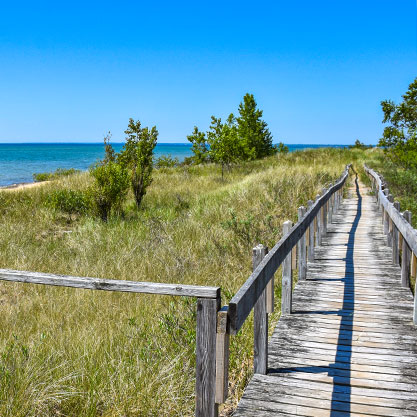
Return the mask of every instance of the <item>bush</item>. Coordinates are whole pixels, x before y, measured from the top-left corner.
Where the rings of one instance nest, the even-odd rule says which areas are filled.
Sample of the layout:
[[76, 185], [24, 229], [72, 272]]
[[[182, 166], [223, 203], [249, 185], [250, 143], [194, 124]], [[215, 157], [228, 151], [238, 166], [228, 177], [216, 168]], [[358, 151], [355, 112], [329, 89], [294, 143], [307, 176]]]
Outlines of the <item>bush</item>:
[[175, 167], [179, 165], [180, 163], [179, 159], [176, 157], [174, 158], [170, 155], [163, 155], [156, 160], [155, 167], [159, 169], [162, 168], [166, 168]]
[[96, 181], [92, 188], [91, 192], [94, 203], [99, 215], [103, 221], [107, 221], [112, 209], [120, 210], [126, 198], [130, 185], [130, 179], [127, 170], [117, 163], [113, 161], [106, 160], [97, 164], [89, 171]]
[[77, 214], [84, 214], [88, 211], [89, 205], [89, 199], [86, 193], [81, 191], [64, 189], [62, 190], [54, 191], [49, 195], [48, 200], [49, 204], [53, 209], [58, 210], [70, 215]]
[[80, 170], [77, 170], [73, 168], [67, 169], [58, 168], [56, 171], [52, 172], [39, 173], [35, 173], [33, 174], [33, 178], [35, 182], [39, 182], [51, 180], [66, 176], [73, 175], [80, 172]]

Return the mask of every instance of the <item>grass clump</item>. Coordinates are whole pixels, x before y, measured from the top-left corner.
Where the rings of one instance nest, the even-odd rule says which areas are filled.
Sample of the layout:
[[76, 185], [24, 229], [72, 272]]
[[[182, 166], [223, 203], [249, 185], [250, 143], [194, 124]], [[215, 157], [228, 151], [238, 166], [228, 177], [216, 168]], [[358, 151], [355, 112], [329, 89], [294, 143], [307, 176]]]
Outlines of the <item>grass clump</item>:
[[[222, 304], [226, 304], [251, 273], [251, 249], [259, 243], [272, 247], [282, 236], [282, 223], [288, 219], [296, 221], [298, 208], [340, 176], [346, 164], [354, 160], [356, 169], [367, 155], [361, 150], [323, 149], [278, 155], [237, 165], [222, 179], [215, 165], [180, 166], [154, 171], [152, 181], [138, 211], [133, 193], [130, 189], [122, 213], [112, 210], [106, 222], [88, 215], [60, 218], [54, 208], [44, 202], [59, 192], [71, 201], [72, 195], [68, 190], [84, 193], [94, 185], [95, 179], [89, 172], [62, 178], [38, 188], [0, 193], [0, 266], [4, 268], [116, 279], [216, 286], [222, 287]], [[196, 303], [194, 299], [82, 290], [0, 282], [0, 416], [58, 416], [118, 417], [127, 416], [192, 416], [194, 407], [195, 341], [195, 317]], [[231, 337], [230, 398], [220, 411], [227, 416], [236, 404], [252, 372], [253, 328], [250, 318], [238, 336]], [[280, 285], [276, 284], [277, 307], [271, 325], [279, 316]]]

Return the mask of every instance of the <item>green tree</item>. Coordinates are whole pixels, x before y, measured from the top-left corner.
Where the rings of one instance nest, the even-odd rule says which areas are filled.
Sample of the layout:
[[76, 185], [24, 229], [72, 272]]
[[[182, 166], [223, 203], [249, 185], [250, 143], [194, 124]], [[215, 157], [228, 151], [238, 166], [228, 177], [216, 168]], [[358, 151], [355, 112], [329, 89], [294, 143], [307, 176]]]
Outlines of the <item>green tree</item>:
[[153, 157], [153, 152], [157, 142], [158, 132], [155, 126], [150, 129], [146, 127], [142, 128], [140, 121], [135, 121], [131, 118], [129, 121], [128, 127], [125, 133], [127, 135], [124, 147], [118, 158], [118, 162], [130, 172], [130, 179], [137, 207], [139, 208], [147, 188], [152, 183]]
[[230, 167], [231, 164], [239, 161], [242, 157], [242, 149], [241, 142], [238, 135], [238, 128], [236, 123], [236, 119], [233, 114], [230, 114], [225, 124], [223, 124], [220, 118], [212, 117], [212, 121], [207, 136], [208, 143], [210, 147], [209, 154], [210, 152], [210, 159], [215, 162], [221, 164], [222, 170], [222, 180], [224, 177], [224, 166]]
[[209, 149], [205, 133], [200, 131], [197, 126], [195, 126], [192, 134], [187, 136], [188, 141], [193, 144], [192, 145], [191, 149], [193, 153], [193, 159], [194, 163], [199, 164], [204, 163], [209, 161]]
[[383, 123], [390, 123], [390, 125], [385, 127], [383, 132], [383, 136], [379, 141], [378, 145], [381, 146], [392, 160], [405, 168], [417, 168], [417, 77], [409, 86], [408, 91], [402, 96], [403, 100], [399, 105], [390, 100], [381, 101], [381, 105], [384, 116]]
[[239, 106], [239, 117], [237, 118], [238, 134], [240, 140], [244, 151], [244, 159], [255, 159], [260, 158], [274, 154], [277, 150], [272, 143], [272, 135], [267, 127], [267, 123], [262, 119], [263, 111], [257, 108], [257, 104], [252, 94], [247, 93], [243, 99]]
[[276, 147], [276, 152], [286, 154], [289, 152], [289, 148], [282, 142], [279, 142], [277, 146]]

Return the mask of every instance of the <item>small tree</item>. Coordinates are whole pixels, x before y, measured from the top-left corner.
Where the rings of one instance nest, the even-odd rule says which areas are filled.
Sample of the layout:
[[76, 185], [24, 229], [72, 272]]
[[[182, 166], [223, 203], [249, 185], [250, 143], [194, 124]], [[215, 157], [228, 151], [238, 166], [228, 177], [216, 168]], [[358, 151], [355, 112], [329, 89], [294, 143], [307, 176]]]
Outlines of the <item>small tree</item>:
[[210, 156], [213, 161], [221, 164], [222, 170], [222, 180], [224, 177], [224, 167], [236, 162], [242, 157], [242, 150], [241, 143], [238, 136], [238, 129], [236, 124], [236, 120], [233, 114], [230, 114], [225, 124], [222, 124], [221, 119], [212, 116], [212, 121], [207, 136], [210, 147]]
[[131, 183], [137, 207], [139, 208], [147, 188], [152, 183], [153, 157], [153, 152], [157, 142], [158, 132], [155, 126], [150, 129], [141, 127], [140, 121], [135, 121], [131, 118], [129, 121], [128, 127], [125, 133], [127, 135], [126, 142], [118, 159], [121, 165], [125, 167], [129, 170]]
[[287, 154], [289, 152], [289, 148], [283, 142], [279, 142], [277, 146], [276, 147], [276, 152], [284, 154]]
[[408, 91], [402, 96], [403, 100], [400, 104], [396, 105], [393, 101], [389, 100], [382, 101], [381, 104], [384, 115], [383, 123], [391, 123], [383, 130], [383, 136], [379, 141], [378, 145], [382, 147], [389, 157], [397, 163], [405, 168], [417, 168], [417, 78], [409, 86]]
[[272, 135], [267, 127], [267, 123], [262, 118], [263, 111], [258, 109], [253, 94], [247, 93], [243, 99], [239, 106], [239, 112], [240, 116], [237, 118], [238, 130], [238, 135], [242, 143], [245, 159], [256, 159], [271, 155], [277, 152], [272, 143]]
[[205, 133], [200, 131], [197, 126], [194, 127], [193, 133], [187, 137], [188, 141], [192, 143], [191, 149], [193, 153], [193, 159], [194, 163], [199, 164], [204, 163], [209, 161], [209, 150], [207, 141]]

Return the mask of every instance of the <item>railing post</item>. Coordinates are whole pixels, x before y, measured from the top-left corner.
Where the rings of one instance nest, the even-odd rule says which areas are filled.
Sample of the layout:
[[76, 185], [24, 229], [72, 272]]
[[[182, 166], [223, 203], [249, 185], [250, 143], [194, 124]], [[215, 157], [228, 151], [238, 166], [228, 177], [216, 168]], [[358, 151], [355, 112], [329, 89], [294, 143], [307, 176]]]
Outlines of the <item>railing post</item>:
[[[417, 325], [417, 277], [416, 270], [413, 270], [412, 272], [415, 280], [414, 297], [414, 301], [413, 320], [414, 324]], [[417, 264], [417, 259], [415, 254], [413, 252], [412, 255], [415, 267]]]
[[333, 208], [334, 206], [333, 201], [334, 203], [334, 194], [332, 194], [329, 199], [328, 202], [328, 208], [329, 206], [328, 215], [328, 222], [331, 223], [332, 223]]
[[[407, 243], [405, 238], [403, 237], [402, 253], [401, 268], [401, 281], [402, 287], [408, 287], [409, 289], [410, 283], [410, 267], [411, 255], [411, 251]], [[411, 212], [407, 210], [403, 214], [404, 219], [409, 223], [411, 223]]]
[[[384, 212], [383, 220], [384, 230], [384, 234], [387, 235], [389, 230], [389, 216], [387, 211], [385, 209]], [[384, 193], [388, 198], [388, 189], [386, 189], [385, 191], [384, 189]]]
[[[387, 242], [387, 246], [392, 247], [393, 235], [393, 223], [391, 218], [387, 212], [388, 220], [388, 225]], [[387, 198], [390, 203], [393, 203], [394, 199], [392, 194], [389, 194]]]
[[[393, 248], [392, 255], [392, 260], [395, 265], [399, 265], [399, 233], [398, 229], [393, 222], [392, 239], [392, 250]], [[400, 204], [397, 200], [394, 203], [394, 207], [400, 214]]]
[[218, 417], [218, 404], [216, 404], [216, 341], [217, 313], [220, 308], [220, 297], [215, 299], [205, 298], [199, 298], [197, 301], [197, 316], [196, 339], [196, 406], [195, 417]]
[[[254, 373], [259, 374], [267, 374], [268, 352], [268, 325], [267, 302], [267, 290], [265, 289], [260, 296], [254, 306]], [[253, 250], [253, 271], [261, 262], [266, 255], [269, 249], [262, 245], [258, 245]]]
[[[308, 261], [314, 262], [314, 219], [313, 219], [309, 226], [309, 234], [308, 253]], [[312, 200], [310, 200], [307, 203], [309, 209], [314, 204]]]
[[228, 378], [229, 356], [229, 351], [230, 333], [228, 319], [228, 307], [224, 306], [217, 314], [217, 324], [216, 347], [216, 385], [215, 402], [220, 405], [226, 401], [228, 394]]
[[[306, 233], [303, 233], [303, 234], [297, 244], [298, 248], [298, 279], [301, 280], [305, 280], [306, 278], [307, 269], [306, 258]], [[298, 208], [298, 220], [300, 221], [304, 217], [306, 212], [306, 207], [302, 206]]]
[[[291, 254], [291, 250], [287, 256], [284, 260], [282, 264], [282, 302], [281, 311], [283, 315], [291, 314], [292, 310], [292, 298], [293, 278], [292, 269]], [[283, 235], [285, 236], [291, 229], [292, 225], [292, 221], [286, 221], [283, 225]]]
[[[322, 209], [322, 236], [324, 236], [324, 238], [327, 234], [327, 216], [328, 212], [327, 207], [327, 202], [323, 204]], [[324, 188], [322, 190], [322, 195], [325, 195], [328, 189]]]
[[[322, 242], [322, 207], [321, 207], [318, 212], [315, 218], [316, 233], [315, 242], [315, 246], [320, 246]], [[319, 197], [320, 199], [320, 194], [316, 196], [316, 202]]]

